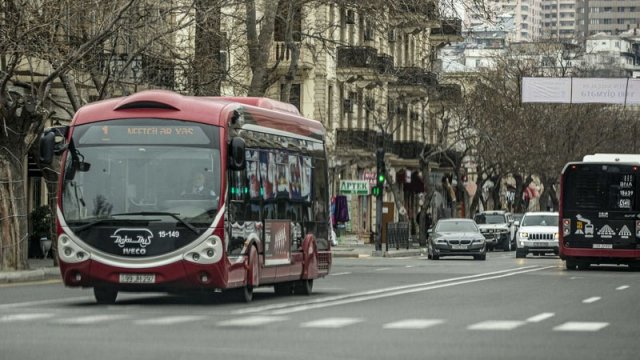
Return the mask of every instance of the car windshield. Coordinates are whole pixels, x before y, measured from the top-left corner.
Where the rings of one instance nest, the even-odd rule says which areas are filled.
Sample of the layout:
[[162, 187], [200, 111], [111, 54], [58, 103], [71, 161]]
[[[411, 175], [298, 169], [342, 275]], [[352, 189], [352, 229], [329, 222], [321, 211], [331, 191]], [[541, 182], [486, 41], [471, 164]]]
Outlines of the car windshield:
[[436, 232], [476, 232], [478, 231], [476, 226], [473, 222], [469, 221], [444, 221], [438, 223], [436, 227]]
[[506, 223], [505, 216], [501, 214], [477, 214], [474, 219], [477, 224], [502, 224]]
[[559, 219], [558, 215], [528, 215], [524, 217], [522, 222], [522, 226], [558, 226], [558, 219]]

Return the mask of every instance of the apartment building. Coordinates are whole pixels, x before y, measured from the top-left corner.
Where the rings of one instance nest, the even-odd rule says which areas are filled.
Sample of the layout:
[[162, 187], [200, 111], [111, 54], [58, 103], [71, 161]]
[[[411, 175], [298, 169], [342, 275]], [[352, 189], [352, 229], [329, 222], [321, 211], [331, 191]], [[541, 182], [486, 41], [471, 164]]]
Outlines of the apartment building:
[[576, 0], [542, 0], [543, 28], [543, 38], [564, 41], [573, 41], [575, 36], [576, 12]]
[[640, 0], [621, 0], [617, 1], [601, 0], [576, 0], [576, 37], [580, 39], [585, 39], [590, 36], [599, 33], [614, 35], [640, 26]]

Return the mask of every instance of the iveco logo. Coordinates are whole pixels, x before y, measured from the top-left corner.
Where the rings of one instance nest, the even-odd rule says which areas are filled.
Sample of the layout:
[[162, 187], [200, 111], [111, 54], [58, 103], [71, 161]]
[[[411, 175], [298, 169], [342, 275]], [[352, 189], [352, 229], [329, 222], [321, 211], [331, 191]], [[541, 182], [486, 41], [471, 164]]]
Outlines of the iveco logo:
[[[146, 252], [146, 247], [151, 244], [151, 239], [153, 238], [153, 234], [149, 229], [123, 228], [121, 229], [117, 229], [110, 237], [114, 239], [114, 243], [123, 250], [123, 254], [133, 254], [144, 255]], [[138, 246], [131, 246], [136, 245]]]

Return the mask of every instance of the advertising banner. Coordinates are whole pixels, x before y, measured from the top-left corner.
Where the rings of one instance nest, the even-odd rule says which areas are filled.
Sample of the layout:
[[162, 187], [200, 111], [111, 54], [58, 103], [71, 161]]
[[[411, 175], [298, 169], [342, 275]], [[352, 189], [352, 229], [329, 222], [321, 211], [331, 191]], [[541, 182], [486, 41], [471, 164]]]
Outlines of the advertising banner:
[[640, 104], [640, 79], [624, 78], [582, 78], [522, 77], [522, 103], [550, 103], [601, 104], [636, 105]]
[[264, 241], [265, 251], [265, 265], [277, 265], [290, 264], [291, 235], [291, 222], [288, 220], [265, 220], [265, 237]]

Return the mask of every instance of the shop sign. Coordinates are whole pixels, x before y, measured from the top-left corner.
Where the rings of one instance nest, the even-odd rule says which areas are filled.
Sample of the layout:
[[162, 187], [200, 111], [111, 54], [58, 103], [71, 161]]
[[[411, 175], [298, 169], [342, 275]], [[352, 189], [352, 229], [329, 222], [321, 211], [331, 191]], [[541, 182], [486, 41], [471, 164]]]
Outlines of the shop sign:
[[369, 194], [369, 181], [349, 180], [342, 180], [340, 184], [340, 193], [346, 194], [365, 195]]

